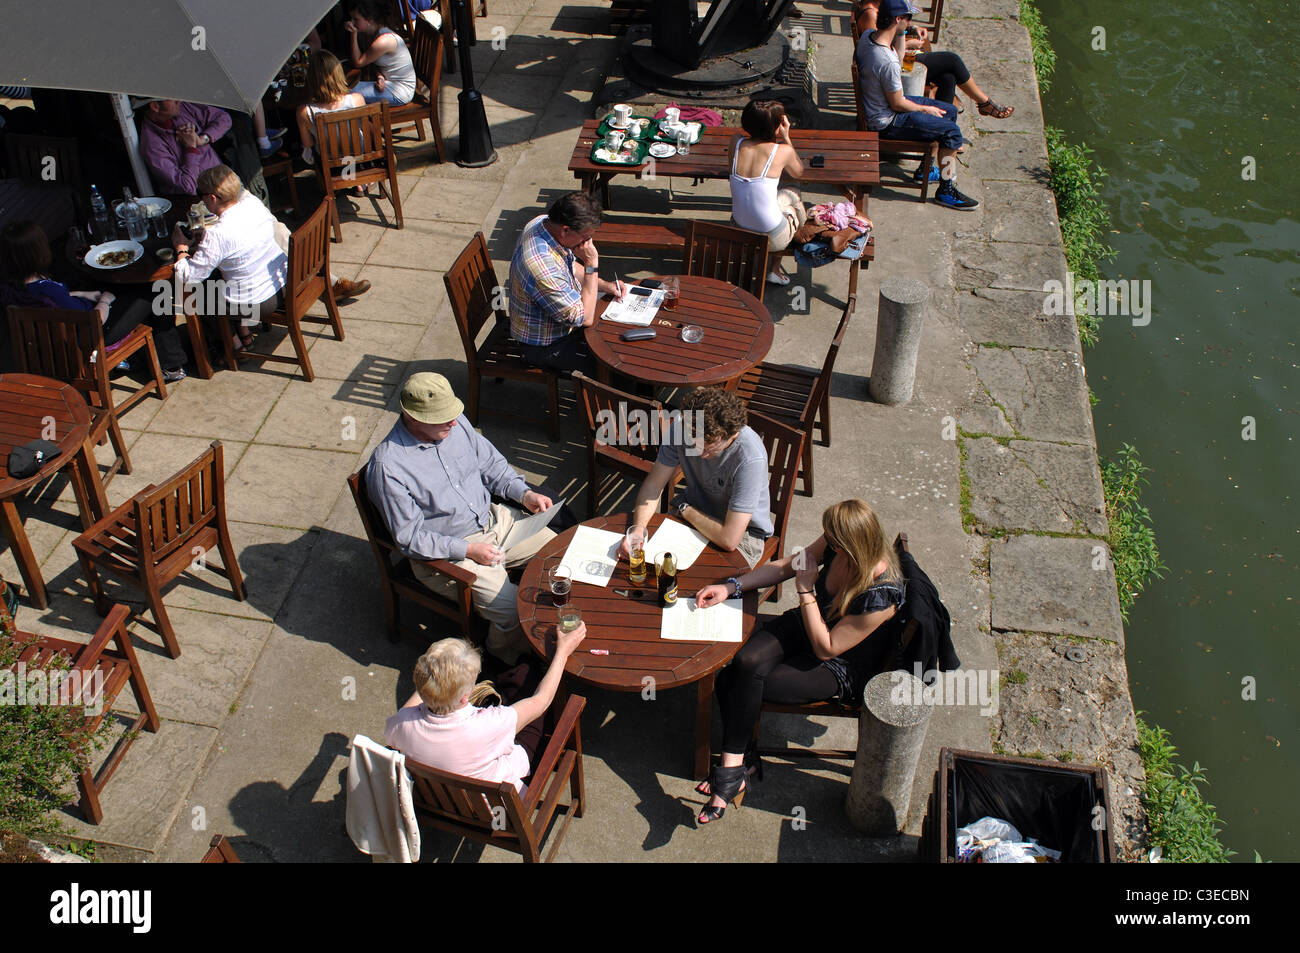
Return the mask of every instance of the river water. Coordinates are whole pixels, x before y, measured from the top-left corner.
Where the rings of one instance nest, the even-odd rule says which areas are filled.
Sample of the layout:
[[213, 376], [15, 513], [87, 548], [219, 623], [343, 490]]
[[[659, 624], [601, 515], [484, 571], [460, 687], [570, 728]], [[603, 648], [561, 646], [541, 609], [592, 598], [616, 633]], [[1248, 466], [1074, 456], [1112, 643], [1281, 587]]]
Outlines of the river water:
[[1136, 327], [1128, 316], [1103, 318], [1100, 344], [1085, 355], [1101, 454], [1112, 458], [1123, 443], [1135, 444], [1152, 473], [1144, 493], [1167, 572], [1138, 597], [1126, 626], [1127, 656], [1134, 705], [1170, 732], [1188, 765], [1198, 760], [1212, 781], [1205, 793], [1224, 823], [1221, 839], [1243, 859], [1300, 860], [1296, 794], [1300, 789], [1300, 627], [1297, 409], [1300, 357], [1300, 250], [1297, 90], [1300, 32], [1292, 6], [1267, 0], [1186, 0], [1143, 8], [1115, 0], [1038, 0], [1059, 63], [1044, 105], [1047, 123], [1065, 129], [1068, 141], [1089, 143], [1109, 177], [1102, 185], [1115, 233], [1107, 237], [1119, 256], [1102, 267], [1104, 277], [1151, 281], [1151, 323]]

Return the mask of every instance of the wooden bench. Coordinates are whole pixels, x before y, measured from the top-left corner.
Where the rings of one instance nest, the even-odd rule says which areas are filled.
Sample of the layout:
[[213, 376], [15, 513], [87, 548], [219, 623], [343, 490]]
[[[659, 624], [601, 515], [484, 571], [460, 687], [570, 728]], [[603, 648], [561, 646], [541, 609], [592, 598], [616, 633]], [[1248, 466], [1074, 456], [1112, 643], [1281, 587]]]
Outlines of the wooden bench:
[[[593, 238], [597, 246], [671, 252], [679, 254], [684, 253], [687, 221], [683, 219], [659, 221], [641, 219], [629, 221], [603, 221]], [[856, 295], [860, 266], [868, 267], [874, 258], [874, 232], [866, 245], [860, 259], [849, 261], [849, 295]], [[790, 247], [782, 251], [769, 253], [769, 258], [783, 259], [794, 257], [794, 249]]]

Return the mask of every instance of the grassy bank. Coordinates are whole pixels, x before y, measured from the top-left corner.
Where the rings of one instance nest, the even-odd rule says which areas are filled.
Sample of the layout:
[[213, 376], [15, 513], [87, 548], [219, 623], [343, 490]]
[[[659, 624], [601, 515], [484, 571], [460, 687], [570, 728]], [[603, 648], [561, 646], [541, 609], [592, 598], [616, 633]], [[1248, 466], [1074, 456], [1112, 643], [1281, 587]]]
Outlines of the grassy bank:
[[1151, 577], [1160, 578], [1167, 567], [1161, 562], [1149, 511], [1140, 502], [1140, 487], [1148, 482], [1144, 475], [1149, 469], [1143, 464], [1135, 447], [1124, 443], [1116, 460], [1102, 460], [1100, 464], [1106, 512], [1109, 525], [1109, 542], [1116, 578], [1121, 614], [1128, 622], [1128, 611]]

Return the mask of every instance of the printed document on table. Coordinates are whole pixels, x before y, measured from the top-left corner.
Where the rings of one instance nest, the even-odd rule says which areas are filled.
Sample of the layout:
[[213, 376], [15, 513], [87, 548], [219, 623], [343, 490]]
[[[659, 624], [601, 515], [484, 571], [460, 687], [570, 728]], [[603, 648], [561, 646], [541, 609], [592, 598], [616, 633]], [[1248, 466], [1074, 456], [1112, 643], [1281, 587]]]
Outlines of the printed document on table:
[[675, 604], [663, 610], [661, 625], [661, 638], [669, 640], [694, 641], [737, 642], [742, 642], [743, 607], [741, 598], [732, 598], [704, 609], [697, 608], [694, 598], [679, 597]]
[[693, 528], [683, 523], [670, 519], [665, 519], [645, 544], [646, 559], [648, 563], [656, 563], [659, 556], [666, 552], [672, 552], [678, 571], [688, 569], [708, 545], [708, 539]]
[[513, 548], [530, 538], [542, 529], [548, 526], [558, 513], [561, 507], [561, 503], [555, 502], [547, 510], [515, 520], [505, 538], [499, 547], [503, 553], [508, 552]]
[[602, 315], [602, 319], [632, 325], [649, 326], [663, 303], [665, 292], [661, 289], [652, 290], [649, 295], [640, 295], [632, 293], [632, 288], [638, 286], [626, 286], [623, 301], [611, 301]]
[[622, 534], [580, 525], [565, 552], [562, 562], [571, 568], [573, 582], [584, 582], [599, 586], [607, 586], [617, 564], [617, 553], [623, 538]]

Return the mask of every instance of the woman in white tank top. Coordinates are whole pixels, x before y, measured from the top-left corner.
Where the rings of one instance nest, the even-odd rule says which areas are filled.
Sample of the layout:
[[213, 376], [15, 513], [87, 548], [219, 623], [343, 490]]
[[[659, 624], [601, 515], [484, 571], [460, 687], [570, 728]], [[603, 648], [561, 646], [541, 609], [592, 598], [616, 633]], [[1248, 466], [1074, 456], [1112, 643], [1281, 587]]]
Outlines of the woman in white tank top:
[[299, 106], [296, 115], [302, 145], [302, 159], [309, 165], [313, 164], [315, 139], [314, 117], [316, 113], [355, 108], [365, 105], [365, 101], [360, 94], [350, 91], [340, 61], [328, 50], [312, 51], [309, 62], [307, 84], [312, 96], [312, 102]]
[[[803, 173], [803, 166], [789, 139], [790, 124], [782, 104], [776, 101], [751, 101], [742, 112], [741, 123], [749, 138], [736, 140], [729, 180], [733, 206], [732, 221], [740, 227], [768, 234], [770, 251], [783, 251], [808, 218], [799, 192], [792, 188], [778, 188], [782, 172], [798, 179]], [[767, 280], [773, 284], [788, 285], [791, 280], [775, 262]]]

